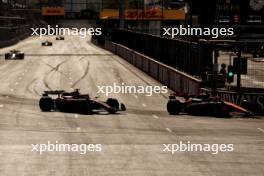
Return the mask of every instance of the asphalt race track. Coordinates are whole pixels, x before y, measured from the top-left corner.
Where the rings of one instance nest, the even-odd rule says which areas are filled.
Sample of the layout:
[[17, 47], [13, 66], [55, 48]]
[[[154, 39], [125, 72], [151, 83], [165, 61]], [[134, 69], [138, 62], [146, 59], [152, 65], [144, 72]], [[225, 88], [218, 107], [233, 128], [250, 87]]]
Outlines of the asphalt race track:
[[[225, 119], [209, 117], [197, 117], [185, 115], [171, 116], [166, 113], [167, 95], [155, 94], [151, 96], [128, 94], [111, 94], [111, 97], [117, 98], [126, 104], [127, 111], [115, 115], [105, 114], [84, 115], [55, 112], [41, 112], [38, 105], [39, 98], [44, 90], [52, 90], [61, 89], [69, 91], [78, 87], [82, 93], [90, 93], [91, 97], [99, 96], [103, 100], [107, 98], [104, 94], [97, 95], [98, 85], [109, 85], [125, 83], [129, 85], [161, 85], [117, 56], [93, 45], [85, 39], [81, 39], [77, 36], [66, 36], [64, 41], [55, 41], [55, 37], [30, 37], [11, 47], [0, 49], [0, 159], [0, 176], [104, 176], [188, 176], [260, 176], [264, 174], [264, 119], [242, 118]], [[163, 151], [163, 144], [176, 144], [181, 141], [188, 141], [192, 143], [225, 144], [234, 144], [234, 152], [220, 152], [214, 155], [209, 152], [177, 152], [173, 155]], [[48, 141], [53, 142], [57, 141], [63, 144], [102, 144], [102, 152], [89, 152], [82, 156], [77, 152], [45, 152], [41, 154], [32, 151], [32, 144], [47, 144]], [[4, 53], [11, 49], [18, 49], [25, 53], [25, 60], [4, 60]], [[53, 42], [53, 47], [42, 47], [41, 42], [47, 39]]]

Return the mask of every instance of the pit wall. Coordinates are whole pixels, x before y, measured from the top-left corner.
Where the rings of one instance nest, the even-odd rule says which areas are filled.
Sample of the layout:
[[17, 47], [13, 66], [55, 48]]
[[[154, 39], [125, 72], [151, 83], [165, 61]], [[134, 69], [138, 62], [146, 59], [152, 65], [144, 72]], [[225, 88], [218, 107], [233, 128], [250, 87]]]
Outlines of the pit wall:
[[[159, 62], [149, 57], [134, 51], [122, 45], [106, 40], [104, 44], [105, 45], [98, 45], [101, 47], [121, 57], [130, 63], [150, 76], [157, 80], [161, 83], [167, 86], [172, 90], [180, 94], [185, 95], [183, 94], [192, 95], [197, 95], [199, 92], [201, 81], [201, 80], [195, 78], [178, 70], [166, 65]], [[96, 40], [92, 39], [93, 44], [97, 44]]]

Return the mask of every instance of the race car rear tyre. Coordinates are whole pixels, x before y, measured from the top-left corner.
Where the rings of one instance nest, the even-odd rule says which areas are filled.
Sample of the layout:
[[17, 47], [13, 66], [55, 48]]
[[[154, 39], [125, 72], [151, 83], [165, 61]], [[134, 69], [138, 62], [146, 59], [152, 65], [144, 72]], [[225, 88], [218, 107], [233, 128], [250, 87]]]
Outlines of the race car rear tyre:
[[176, 100], [169, 100], [169, 102], [167, 104], [167, 110], [170, 115], [178, 115], [181, 111], [181, 105], [180, 101]]
[[119, 109], [119, 103], [117, 99], [112, 98], [108, 98], [106, 102], [108, 105], [115, 109]]
[[122, 102], [120, 106], [121, 111], [126, 111], [126, 107]]
[[44, 112], [48, 112], [52, 110], [54, 106], [54, 104], [52, 98], [48, 96], [44, 96], [40, 99], [39, 104], [39, 106], [42, 111]]

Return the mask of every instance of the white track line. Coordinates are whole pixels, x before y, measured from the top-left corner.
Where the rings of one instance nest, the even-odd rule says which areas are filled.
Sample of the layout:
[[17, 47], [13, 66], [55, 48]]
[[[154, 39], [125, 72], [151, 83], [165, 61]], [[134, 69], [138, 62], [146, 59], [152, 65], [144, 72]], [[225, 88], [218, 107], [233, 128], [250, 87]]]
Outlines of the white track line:
[[153, 115], [153, 118], [158, 119], [159, 117], [157, 115]]
[[259, 130], [264, 133], [264, 130], [261, 128], [256, 128]]
[[172, 133], [172, 130], [170, 128], [166, 128], [166, 130], [171, 133]]

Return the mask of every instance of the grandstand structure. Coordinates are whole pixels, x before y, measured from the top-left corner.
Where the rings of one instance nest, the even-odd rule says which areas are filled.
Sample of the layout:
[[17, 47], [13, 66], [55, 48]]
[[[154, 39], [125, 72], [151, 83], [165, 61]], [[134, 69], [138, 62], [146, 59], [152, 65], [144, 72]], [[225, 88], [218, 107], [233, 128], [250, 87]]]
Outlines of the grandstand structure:
[[101, 6], [101, 0], [64, 0], [62, 1], [62, 5], [65, 9], [66, 15], [66, 17], [72, 18], [76, 18], [84, 16], [88, 18], [92, 18], [95, 16], [93, 15], [99, 14], [99, 13]]
[[0, 0], [0, 3], [6, 7], [5, 9], [7, 9], [7, 7], [14, 9], [33, 9], [41, 11], [42, 8], [53, 7], [51, 8], [58, 7], [63, 7], [65, 11], [65, 17], [72, 18], [79, 18], [86, 15], [86, 17], [92, 17], [96, 14], [98, 15], [101, 8], [102, 0]]

